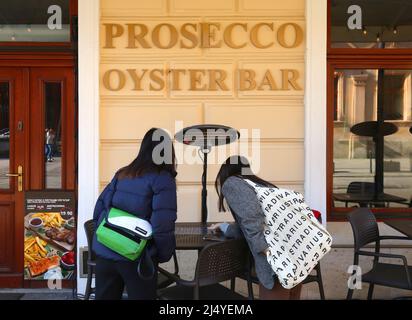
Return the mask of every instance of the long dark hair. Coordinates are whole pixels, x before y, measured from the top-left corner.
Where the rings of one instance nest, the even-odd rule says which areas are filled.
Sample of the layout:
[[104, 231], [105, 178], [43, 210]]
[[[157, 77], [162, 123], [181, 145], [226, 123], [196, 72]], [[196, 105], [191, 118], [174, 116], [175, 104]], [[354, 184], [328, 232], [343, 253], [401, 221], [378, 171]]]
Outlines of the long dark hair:
[[273, 184], [260, 178], [253, 173], [250, 167], [249, 161], [245, 157], [241, 156], [231, 156], [223, 163], [217, 175], [215, 182], [215, 188], [218, 195], [218, 202], [219, 212], [227, 212], [224, 203], [224, 197], [222, 193], [222, 188], [225, 182], [229, 177], [233, 176], [237, 176], [242, 178], [246, 178], [252, 181], [257, 184], [268, 187], [275, 187]]
[[168, 171], [174, 178], [177, 174], [176, 169], [176, 163], [175, 152], [172, 141], [169, 135], [165, 130], [157, 128], [152, 128], [144, 135], [138, 155], [130, 164], [122, 168], [116, 173], [116, 177], [120, 179], [127, 178], [132, 178], [140, 176], [146, 173], [153, 172]]

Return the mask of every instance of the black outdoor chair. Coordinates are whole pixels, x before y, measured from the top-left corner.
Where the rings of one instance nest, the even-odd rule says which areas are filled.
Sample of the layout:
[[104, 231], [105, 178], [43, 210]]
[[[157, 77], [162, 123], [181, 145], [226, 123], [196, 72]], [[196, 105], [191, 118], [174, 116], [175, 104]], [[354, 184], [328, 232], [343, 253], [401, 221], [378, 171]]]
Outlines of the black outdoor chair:
[[[96, 256], [92, 249], [92, 244], [95, 231], [95, 225], [94, 220], [90, 219], [84, 223], [84, 227], [86, 234], [87, 242], [89, 250], [88, 249], [87, 271], [87, 278], [85, 294], [84, 300], [89, 300], [91, 295], [95, 293], [95, 287], [92, 287], [92, 282], [93, 276], [95, 272], [96, 260]], [[158, 272], [157, 288], [165, 288], [172, 284], [174, 280]], [[175, 251], [173, 255], [174, 267], [174, 274], [178, 274], [179, 269], [178, 268], [178, 263]]]
[[314, 267], [315, 274], [310, 274], [302, 283], [302, 284], [306, 284], [314, 282], [316, 282], [318, 286], [321, 300], [325, 300], [325, 295], [324, 291], [322, 278], [320, 262]]
[[357, 194], [361, 193], [368, 194], [373, 194], [375, 190], [375, 184], [372, 182], [368, 182], [354, 181], [350, 183], [349, 184], [347, 188], [347, 193]]
[[[325, 300], [325, 296], [322, 279], [320, 263], [314, 268], [315, 274], [310, 274], [301, 284], [306, 284], [314, 282], [317, 282], [320, 296], [321, 300]], [[253, 257], [250, 252], [248, 261], [249, 265], [248, 269], [252, 271], [249, 273], [250, 280], [248, 283], [248, 294], [250, 299], [253, 300], [254, 298], [252, 283], [259, 284], [259, 281], [254, 271], [253, 264]], [[231, 279], [231, 290], [234, 291], [235, 289], [235, 279]], [[247, 281], [246, 273], [245, 275], [238, 277]]]
[[209, 244], [200, 251], [196, 266], [195, 273], [193, 280], [185, 280], [160, 268], [159, 271], [168, 277], [174, 279], [176, 285], [164, 289], [158, 290], [158, 297], [162, 300], [202, 300], [206, 299], [221, 300], [242, 300], [246, 298], [219, 283], [230, 280], [245, 274], [245, 269], [247, 266], [248, 253], [249, 251], [244, 240], [234, 239], [221, 242]]
[[95, 229], [95, 225], [94, 220], [89, 220], [84, 223], [84, 227], [86, 235], [88, 247], [87, 271], [87, 278], [85, 294], [84, 300], [89, 300], [91, 295], [95, 293], [95, 287], [92, 287], [92, 283], [93, 275], [95, 271], [96, 261], [96, 256], [92, 249], [93, 235], [94, 237]]
[[[411, 240], [407, 237], [399, 236], [380, 236], [377, 222], [373, 213], [367, 208], [358, 208], [347, 215], [352, 228], [354, 237], [354, 261], [353, 265], [359, 265], [359, 256], [365, 256], [374, 257], [372, 269], [362, 275], [362, 282], [369, 283], [368, 300], [372, 299], [374, 284], [401, 289], [412, 290], [412, 284], [411, 280], [412, 270], [412, 266], [408, 266], [406, 257], [402, 255], [390, 254], [380, 252], [380, 240]], [[388, 258], [402, 260], [403, 264], [399, 265], [379, 262], [379, 258]], [[375, 248], [374, 252], [361, 249], [370, 243], [375, 243]], [[351, 299], [353, 294], [353, 289], [348, 288], [347, 299]]]
[[[350, 183], [349, 184], [347, 188], [347, 193], [350, 194], [374, 194], [375, 192], [375, 183], [371, 182], [354, 181]], [[375, 203], [374, 202], [373, 207], [386, 207], [385, 203]], [[359, 203], [360, 207], [366, 207], [371, 206], [370, 204], [366, 202], [361, 202], [363, 203]], [[348, 203], [346, 201], [346, 207], [348, 207]]]

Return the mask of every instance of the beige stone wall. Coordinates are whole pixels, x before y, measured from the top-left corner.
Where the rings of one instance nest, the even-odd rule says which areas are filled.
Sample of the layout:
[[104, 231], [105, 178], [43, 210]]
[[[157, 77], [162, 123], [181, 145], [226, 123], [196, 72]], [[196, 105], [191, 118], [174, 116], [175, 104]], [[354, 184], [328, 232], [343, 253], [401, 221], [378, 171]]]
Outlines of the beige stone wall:
[[[183, 126], [207, 123], [216, 123], [248, 130], [249, 138], [243, 136], [242, 143], [252, 143], [252, 129], [260, 129], [260, 139], [254, 143], [260, 142], [260, 148], [250, 146], [242, 153], [252, 159], [254, 167], [259, 169], [258, 174], [282, 187], [292, 188], [303, 192], [304, 168], [304, 66], [305, 40], [295, 48], [283, 48], [277, 37], [277, 31], [282, 24], [295, 22], [305, 32], [305, 0], [274, 1], [267, 0], [101, 0], [100, 123], [100, 182], [102, 187], [109, 181], [116, 169], [129, 163], [136, 155], [143, 135], [150, 127], [162, 127], [175, 134], [175, 121], [183, 121]], [[128, 48], [127, 23], [145, 24], [151, 32], [157, 24], [167, 23], [174, 26], [179, 30], [185, 23], [198, 24], [207, 22], [220, 23], [221, 31], [215, 30], [217, 42], [222, 39], [225, 28], [232, 23], [247, 23], [248, 31], [258, 23], [273, 23], [274, 31], [262, 27], [259, 33], [259, 42], [263, 44], [274, 43], [269, 49], [256, 48], [250, 41], [250, 33], [237, 26], [231, 38], [236, 45], [246, 43], [244, 48], [232, 49], [223, 41], [220, 48], [203, 48], [198, 45], [191, 49], [181, 48], [181, 40], [187, 46], [193, 44], [187, 39], [182, 38], [180, 34], [176, 45], [168, 49], [154, 48], [151, 36], [146, 37], [151, 48]], [[170, 74], [170, 70], [183, 69], [218, 69], [226, 71], [225, 90], [218, 88], [213, 92], [208, 81], [208, 71], [199, 86], [205, 85], [209, 90], [190, 90], [190, 78], [186, 76], [180, 79], [181, 90], [174, 90], [171, 78], [166, 78], [163, 87], [149, 78], [142, 78], [140, 91], [136, 89], [126, 69], [147, 70], [159, 69], [158, 74]], [[201, 165], [180, 164], [178, 168], [178, 221], [200, 221], [200, 211]], [[239, 69], [251, 69], [255, 71], [258, 84], [264, 77], [266, 70], [270, 70], [277, 88], [263, 85], [261, 90], [240, 91]], [[230, 215], [217, 212], [217, 199], [213, 186], [219, 164], [211, 164], [208, 173], [208, 204], [210, 221], [228, 220]], [[109, 90], [102, 80], [107, 71], [113, 69], [121, 70], [125, 76], [124, 87], [117, 91]], [[113, 48], [104, 48], [107, 44], [106, 38], [107, 24], [121, 24], [125, 30], [123, 35], [113, 39]], [[300, 74], [296, 82], [300, 88], [293, 88], [290, 83], [283, 89], [282, 70], [294, 69]], [[168, 44], [168, 30], [163, 29], [158, 39], [163, 46]], [[291, 44], [296, 35], [288, 27], [285, 40], [287, 44]], [[115, 73], [109, 83], [109, 87], [116, 88], [119, 83]], [[175, 145], [184, 152], [197, 152], [194, 148]], [[239, 153], [240, 144], [232, 146], [231, 154]], [[222, 153], [220, 148], [211, 153], [212, 160]], [[260, 149], [260, 162], [255, 157]]]

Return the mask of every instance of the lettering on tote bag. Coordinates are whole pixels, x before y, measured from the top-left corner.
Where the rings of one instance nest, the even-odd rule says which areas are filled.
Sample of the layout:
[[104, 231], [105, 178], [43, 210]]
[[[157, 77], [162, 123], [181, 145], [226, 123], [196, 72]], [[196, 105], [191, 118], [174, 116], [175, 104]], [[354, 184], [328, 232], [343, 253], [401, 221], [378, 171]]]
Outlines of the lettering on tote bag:
[[270, 253], [267, 258], [268, 262], [278, 278], [282, 286], [287, 289], [291, 289], [300, 283], [307, 277], [322, 258], [330, 251], [332, 243], [332, 237], [316, 218], [310, 208], [305, 202], [302, 194], [295, 191], [274, 187], [263, 187], [256, 184], [249, 180], [245, 179], [246, 182], [253, 187], [265, 215], [264, 235], [269, 247]]

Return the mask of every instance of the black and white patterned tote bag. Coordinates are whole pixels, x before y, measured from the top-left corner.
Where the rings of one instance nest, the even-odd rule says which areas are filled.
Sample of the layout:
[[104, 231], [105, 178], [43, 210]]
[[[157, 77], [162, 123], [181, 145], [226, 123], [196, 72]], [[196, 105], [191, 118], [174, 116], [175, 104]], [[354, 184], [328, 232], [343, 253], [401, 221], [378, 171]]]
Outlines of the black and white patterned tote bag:
[[330, 251], [332, 243], [332, 238], [330, 234], [316, 218], [310, 208], [305, 202], [302, 194], [295, 191], [274, 187], [263, 187], [258, 185], [247, 179], [244, 180], [253, 187], [265, 215], [264, 235], [269, 247], [270, 253], [267, 258], [268, 262], [277, 276], [281, 284], [284, 288], [291, 289], [300, 283], [307, 277], [322, 258]]

